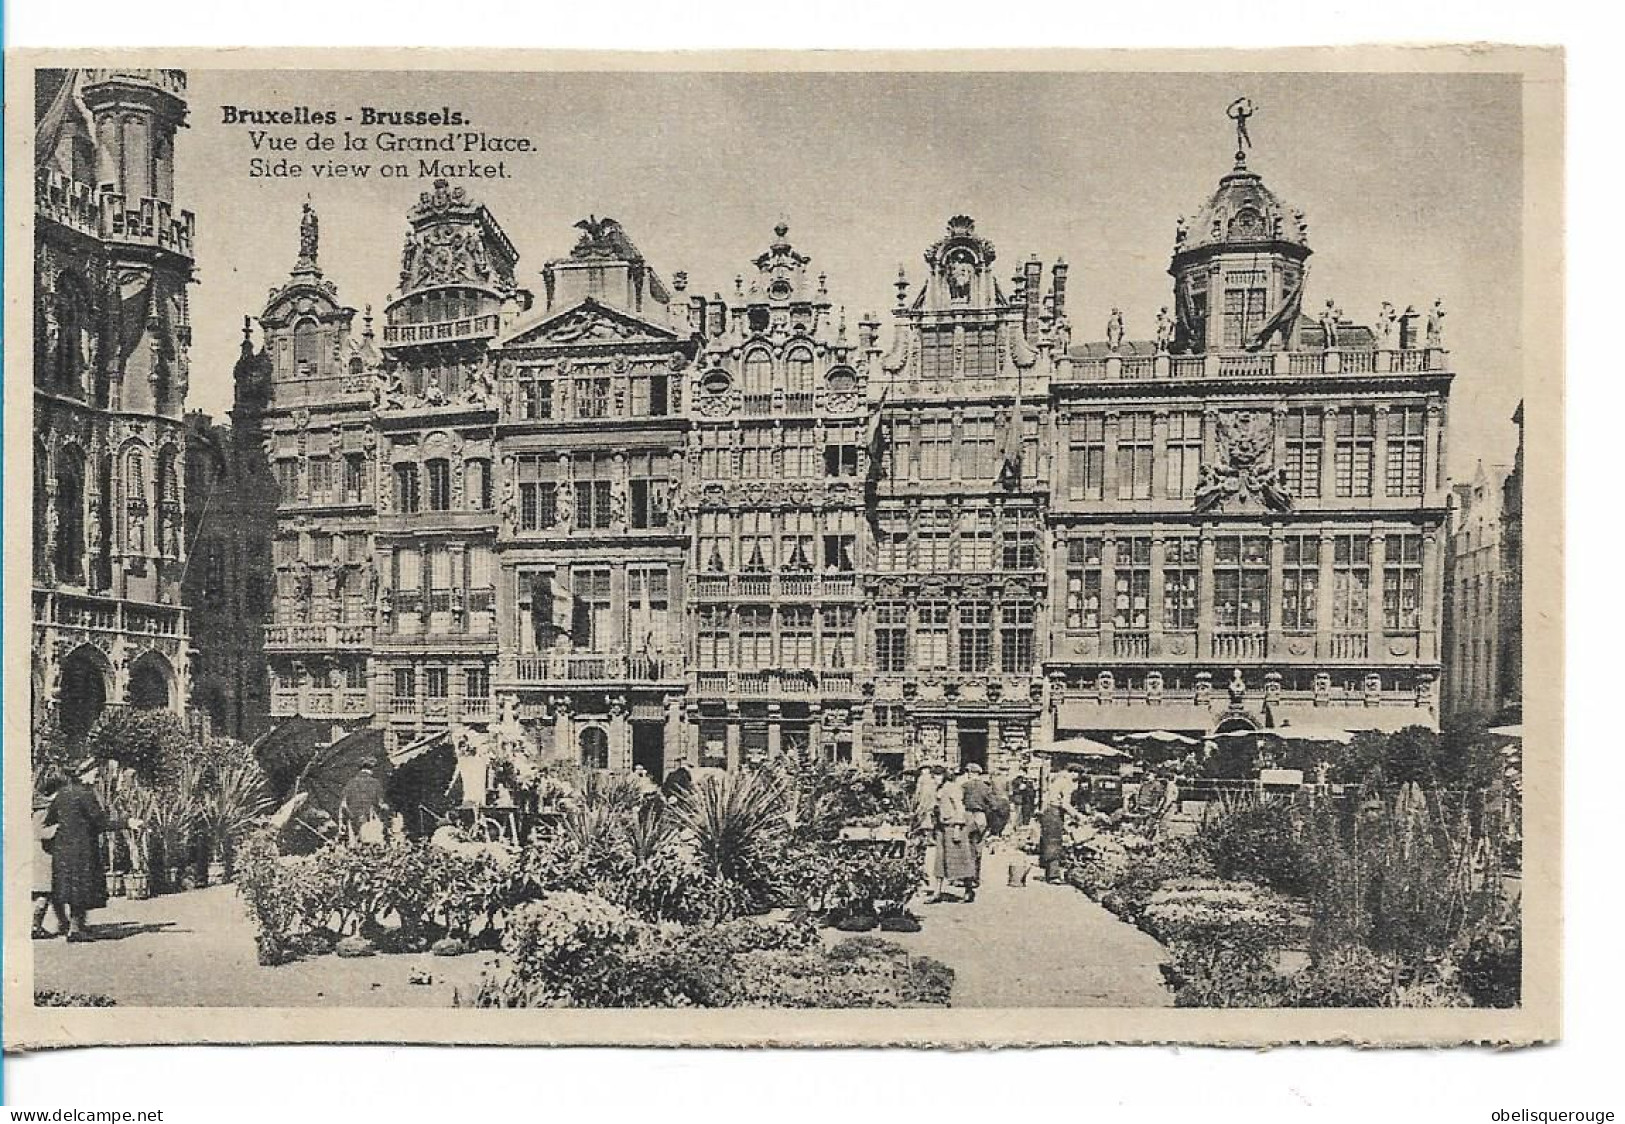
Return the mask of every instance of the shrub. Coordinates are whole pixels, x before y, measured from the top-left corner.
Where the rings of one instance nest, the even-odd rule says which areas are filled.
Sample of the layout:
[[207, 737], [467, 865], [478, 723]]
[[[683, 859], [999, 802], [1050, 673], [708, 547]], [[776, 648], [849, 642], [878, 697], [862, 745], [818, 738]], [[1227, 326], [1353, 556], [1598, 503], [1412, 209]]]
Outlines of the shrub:
[[1397, 966], [1391, 959], [1385, 958], [1360, 945], [1351, 945], [1322, 950], [1310, 965], [1293, 977], [1285, 1004], [1296, 1007], [1357, 1008], [1381, 1007], [1389, 1004], [1395, 987]]
[[1303, 842], [1295, 827], [1292, 806], [1285, 802], [1270, 802], [1244, 806], [1204, 827], [1200, 837], [1218, 875], [1223, 878], [1257, 883], [1283, 893], [1300, 896], [1312, 893], [1318, 884], [1319, 875], [1313, 850]]
[[1478, 1007], [1513, 1008], [1521, 1002], [1521, 910], [1514, 907], [1507, 916], [1477, 925], [1465, 938], [1458, 966], [1461, 988]]
[[777, 866], [788, 831], [786, 786], [775, 774], [764, 771], [744, 771], [705, 776], [677, 796], [671, 808], [678, 824], [690, 835], [702, 865], [714, 874], [743, 888], [756, 908], [775, 904], [782, 897], [783, 885]]
[[642, 937], [652, 935], [652, 928], [620, 907], [595, 895], [562, 890], [520, 907], [511, 913], [503, 935], [503, 947], [512, 960], [514, 981], [533, 998], [554, 1006], [624, 1006], [624, 981], [617, 979], [624, 958], [619, 953]]
[[34, 1007], [110, 1007], [118, 1005], [115, 1000], [105, 995], [97, 993], [81, 993], [51, 989], [36, 989], [34, 993]]
[[1168, 945], [1180, 983], [1174, 998], [1177, 1006], [1226, 1007], [1277, 1006], [1283, 983], [1274, 968], [1277, 954], [1293, 930], [1293, 916], [1286, 901], [1265, 888], [1245, 883], [1193, 879], [1172, 881], [1151, 895], [1144, 912], [1145, 927]]

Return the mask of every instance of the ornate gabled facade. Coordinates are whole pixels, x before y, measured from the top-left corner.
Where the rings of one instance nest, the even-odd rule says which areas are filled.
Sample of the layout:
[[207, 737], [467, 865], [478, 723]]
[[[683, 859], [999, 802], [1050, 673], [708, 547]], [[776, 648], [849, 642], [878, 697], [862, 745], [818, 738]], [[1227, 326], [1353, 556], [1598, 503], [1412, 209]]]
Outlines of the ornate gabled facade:
[[863, 582], [869, 545], [864, 507], [869, 456], [865, 373], [869, 356], [829, 297], [825, 276], [809, 276], [810, 258], [792, 248], [783, 222], [749, 278], [737, 277], [731, 299], [712, 302], [696, 317], [705, 331], [704, 350], [691, 379], [687, 477], [680, 504], [692, 521], [689, 633], [695, 670], [688, 717], [697, 728], [697, 764], [726, 768], [786, 753], [852, 760], [864, 717]]
[[180, 595], [187, 546], [183, 532], [186, 443], [183, 418], [191, 337], [186, 290], [192, 279], [193, 215], [174, 206], [174, 145], [187, 113], [185, 74], [174, 70], [41, 70], [36, 93], [33, 544], [34, 694], [37, 720], [54, 708], [69, 741], [80, 738], [109, 704], [183, 710], [189, 695], [187, 622]]
[[1160, 310], [1151, 339], [1132, 340], [1114, 308], [1103, 341], [1072, 346], [1057, 358], [1051, 384], [1057, 434], [1052, 512], [1055, 559], [1048, 669], [1059, 736], [1162, 729], [1196, 735], [1215, 728], [1288, 724], [1349, 729], [1436, 723], [1444, 512], [1443, 440], [1450, 381], [1437, 304], [1426, 328], [1412, 308], [1401, 315], [1385, 302], [1374, 327], [1350, 324], [1330, 300], [1317, 321], [1302, 312], [1309, 248], [1303, 215], [1288, 211], [1246, 164], [1238, 145], [1236, 164], [1198, 214], [1196, 225], [1178, 224], [1172, 261], [1177, 313]]
[[927, 277], [912, 301], [901, 269], [892, 350], [877, 363], [871, 393], [882, 453], [873, 494], [874, 565], [868, 584], [872, 606], [873, 724], [877, 739], [900, 760], [973, 760], [1002, 771], [1031, 749], [1043, 723], [1044, 695], [1038, 630], [1048, 602], [1046, 525], [1051, 461], [1046, 404], [1052, 351], [1065, 332], [1065, 265], [1057, 263], [1046, 302], [1041, 262], [1023, 262], [1009, 297], [997, 282], [995, 249], [968, 217], [958, 216], [925, 255]]
[[502, 402], [498, 431], [497, 618], [495, 689], [505, 716], [516, 720], [538, 752], [624, 772], [639, 764], [656, 777], [685, 753], [682, 722], [686, 680], [682, 615], [688, 562], [687, 513], [674, 500], [686, 443], [681, 391], [699, 344], [684, 315], [671, 315], [667, 289], [615, 221], [590, 219], [570, 255], [549, 262], [543, 272], [548, 301], [539, 315], [515, 325], [491, 346]]
[[1358, 729], [1436, 723], [1445, 496], [1442, 463], [1450, 379], [1438, 304], [1427, 317], [1387, 305], [1372, 326], [1304, 311], [1308, 228], [1238, 156], [1194, 221], [1176, 229], [1170, 303], [1139, 340], [1114, 308], [1101, 341], [1075, 341], [1064, 262], [1022, 261], [1006, 289], [995, 247], [962, 215], [926, 253], [923, 282], [899, 276], [889, 349], [873, 316], [850, 321], [782, 224], [727, 297], [692, 296], [683, 273], [668, 288], [614, 219], [583, 219], [575, 247], [544, 265], [541, 309], [516, 282], [517, 254], [488, 210], [442, 181], [412, 209], [400, 280], [379, 341], [319, 273], [315, 213], [307, 210], [296, 267], [261, 315], [266, 347], [239, 366], [239, 394], [265, 393], [264, 436], [283, 494], [278, 512], [276, 616], [266, 631], [274, 714], [353, 718], [386, 729], [391, 746], [459, 726], [488, 728], [545, 756], [658, 776], [679, 763], [730, 768], [791, 752], [898, 767], [975, 760], [1002, 771], [1060, 738], [1164, 729], [1191, 735], [1279, 723]]

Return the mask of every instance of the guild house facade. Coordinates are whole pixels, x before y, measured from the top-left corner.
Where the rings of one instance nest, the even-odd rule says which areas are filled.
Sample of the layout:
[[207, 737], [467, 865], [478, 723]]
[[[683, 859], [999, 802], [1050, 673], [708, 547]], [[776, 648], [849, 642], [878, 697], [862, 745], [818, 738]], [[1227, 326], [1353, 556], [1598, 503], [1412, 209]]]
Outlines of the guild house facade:
[[185, 73], [172, 70], [40, 70], [36, 92], [32, 581], [32, 681], [36, 728], [53, 720], [73, 743], [111, 706], [184, 711], [190, 695], [187, 618], [180, 586], [187, 562], [183, 503], [187, 442], [183, 419], [190, 341], [187, 288], [192, 279], [194, 219], [174, 199], [174, 145], [187, 113]]
[[888, 338], [874, 316], [850, 316], [783, 223], [720, 296], [695, 296], [681, 272], [666, 283], [614, 219], [583, 219], [571, 250], [543, 265], [540, 295], [519, 286], [518, 253], [491, 212], [462, 188], [437, 181], [409, 212], [400, 276], [379, 328], [344, 305], [318, 266], [318, 216], [306, 206], [295, 268], [259, 314], [264, 348], [245, 347], [238, 389], [266, 380], [258, 420], [281, 496], [270, 557], [272, 617], [265, 630], [273, 718], [301, 715], [379, 727], [394, 747], [456, 728], [500, 731], [546, 756], [659, 775], [678, 763], [729, 768], [790, 752], [899, 768], [932, 759], [1007, 767], [1068, 737], [1274, 725], [1359, 729], [1437, 724], [1449, 362], [1442, 345], [1443, 306], [1385, 305], [1371, 325], [1307, 303], [1308, 225], [1267, 187], [1239, 146], [1233, 167], [1174, 239], [1169, 302], [1134, 336], [1114, 309], [1100, 341], [1074, 338], [1065, 262], [1006, 261], [971, 217], [951, 217], [916, 279], [900, 271]]

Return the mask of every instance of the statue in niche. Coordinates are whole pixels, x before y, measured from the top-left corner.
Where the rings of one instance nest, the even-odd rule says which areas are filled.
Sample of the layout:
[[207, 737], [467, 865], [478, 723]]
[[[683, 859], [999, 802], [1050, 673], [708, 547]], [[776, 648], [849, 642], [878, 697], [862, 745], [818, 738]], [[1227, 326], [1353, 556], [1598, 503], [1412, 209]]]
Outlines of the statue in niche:
[[949, 263], [946, 273], [950, 299], [955, 302], [965, 302], [970, 299], [971, 289], [975, 274], [975, 267], [972, 261], [964, 257], [959, 257]]
[[1239, 668], [1233, 670], [1232, 678], [1227, 686], [1227, 690], [1230, 708], [1234, 710], [1241, 710], [1244, 706], [1247, 688], [1241, 672]]
[[503, 460], [504, 471], [499, 504], [499, 513], [504, 533], [511, 536], [518, 528], [517, 463], [516, 458], [508, 457]]
[[556, 485], [555, 498], [556, 526], [561, 529], [567, 529], [573, 524], [575, 515], [574, 502], [574, 489], [569, 481], [561, 481]]

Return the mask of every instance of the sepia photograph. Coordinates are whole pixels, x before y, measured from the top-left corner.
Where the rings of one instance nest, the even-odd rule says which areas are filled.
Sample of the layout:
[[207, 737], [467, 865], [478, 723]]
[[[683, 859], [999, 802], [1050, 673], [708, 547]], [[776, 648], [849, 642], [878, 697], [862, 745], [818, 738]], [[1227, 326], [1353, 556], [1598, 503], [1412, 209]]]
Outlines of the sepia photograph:
[[8, 533], [7, 1048], [93, 1041], [399, 1041], [950, 1044], [1077, 1041], [1527, 1043], [1557, 1036], [1562, 577], [1525, 593], [1525, 475], [1537, 548], [1562, 559], [1562, 356], [1527, 326], [1562, 315], [1535, 233], [1560, 231], [1561, 54], [1528, 49], [1456, 55], [1392, 49], [1361, 68], [1319, 54], [1097, 59], [1084, 54], [578, 59], [486, 53], [483, 63], [305, 55], [57, 52], [13, 66], [8, 162], [9, 301], [7, 420], [13, 501]]

